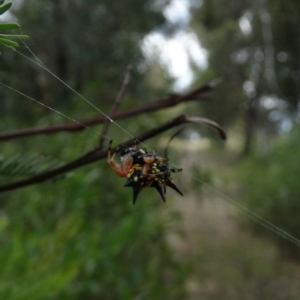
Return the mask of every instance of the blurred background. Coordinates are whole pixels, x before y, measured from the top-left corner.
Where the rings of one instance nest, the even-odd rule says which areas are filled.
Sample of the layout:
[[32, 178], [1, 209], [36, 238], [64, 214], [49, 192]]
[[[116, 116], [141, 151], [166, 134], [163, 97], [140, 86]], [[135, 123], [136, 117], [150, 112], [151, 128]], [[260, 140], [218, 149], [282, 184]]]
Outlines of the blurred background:
[[[299, 105], [300, 85], [300, 0], [130, 0], [125, 2], [114, 0], [68, 0], [62, 1], [14, 0], [12, 8], [0, 21], [13, 20], [21, 25], [22, 33], [31, 36], [26, 43], [32, 52], [22, 43], [18, 51], [34, 59], [33, 53], [53, 72], [102, 111], [107, 113], [120, 88], [127, 64], [134, 66], [131, 81], [119, 110], [153, 101], [174, 92], [182, 93], [216, 78], [222, 78], [222, 82], [209, 94], [205, 101], [193, 102], [157, 112], [118, 121], [119, 125], [134, 136], [184, 112], [214, 120], [224, 127], [229, 136], [226, 142], [220, 141], [214, 131], [197, 126], [189, 126], [173, 141], [169, 150], [170, 162], [184, 169], [182, 173], [174, 174], [174, 179], [184, 194], [184, 198], [168, 189], [166, 205], [162, 203], [156, 191], [151, 189], [144, 190], [133, 207], [131, 190], [123, 188], [124, 180], [116, 176], [104, 160], [75, 170], [54, 180], [10, 192], [0, 194], [0, 299], [273, 299], [300, 299], [300, 268], [299, 241], [290, 242], [284, 233], [266, 228], [253, 214], [265, 219], [296, 238], [300, 238], [300, 167], [300, 124]], [[0, 142], [0, 184], [12, 182], [63, 164], [93, 149], [98, 142], [101, 124], [90, 129], [72, 133], [62, 132], [49, 135], [41, 135]], [[77, 120], [94, 116], [99, 113], [43, 69], [18, 53], [7, 49], [1, 49], [0, 64], [0, 81]], [[66, 118], [2, 86], [0, 92], [0, 131], [8, 131], [67, 122]], [[147, 147], [161, 154], [174, 130], [146, 142]], [[118, 126], [112, 125], [108, 135], [117, 144], [129, 138]]]

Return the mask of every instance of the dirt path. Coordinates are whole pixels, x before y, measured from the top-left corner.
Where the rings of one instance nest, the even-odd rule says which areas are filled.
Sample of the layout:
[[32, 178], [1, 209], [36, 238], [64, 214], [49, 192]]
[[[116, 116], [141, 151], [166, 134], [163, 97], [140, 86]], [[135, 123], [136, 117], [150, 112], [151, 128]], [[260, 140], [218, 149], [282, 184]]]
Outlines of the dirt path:
[[[169, 237], [170, 242], [180, 257], [191, 265], [191, 271], [186, 287], [189, 294], [189, 299], [237, 300], [244, 299], [249, 300], [266, 299], [300, 299], [300, 269], [299, 265], [281, 258], [278, 254], [276, 246], [270, 241], [260, 236], [254, 236], [245, 224], [240, 221], [246, 217], [234, 206], [213, 190], [194, 181], [188, 176], [184, 176], [180, 185], [188, 187], [182, 200], [174, 203], [174, 210], [180, 213], [182, 217], [177, 233]], [[185, 170], [199, 178], [202, 171], [196, 170], [195, 160], [199, 166], [209, 166], [210, 162], [207, 157], [201, 159], [192, 152], [182, 152], [182, 156]], [[213, 160], [212, 165], [217, 163]], [[223, 180], [219, 178], [214, 181]]]

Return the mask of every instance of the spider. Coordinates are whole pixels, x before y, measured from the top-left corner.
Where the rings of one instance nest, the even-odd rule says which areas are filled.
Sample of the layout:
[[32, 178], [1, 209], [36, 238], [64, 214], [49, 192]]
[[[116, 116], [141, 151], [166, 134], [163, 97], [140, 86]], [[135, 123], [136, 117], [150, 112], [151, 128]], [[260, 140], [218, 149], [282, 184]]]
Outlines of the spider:
[[120, 177], [126, 177], [127, 175], [134, 165], [139, 165], [143, 166], [142, 168], [142, 172], [141, 176], [145, 177], [149, 177], [148, 171], [149, 167], [152, 163], [159, 162], [163, 162], [167, 159], [157, 156], [154, 152], [153, 154], [148, 154], [147, 150], [141, 149], [137, 149], [137, 141], [135, 138], [131, 147], [125, 148], [121, 150], [119, 156], [121, 165], [114, 160], [115, 154], [119, 151], [120, 147], [119, 145], [113, 155], [111, 149], [113, 140], [109, 141], [108, 152], [108, 157], [107, 161], [110, 166], [116, 174]]
[[171, 177], [171, 172], [175, 173], [182, 171], [182, 169], [168, 168], [166, 164], [160, 162], [158, 163], [152, 163], [149, 168], [148, 176], [144, 177], [142, 175], [142, 165], [134, 165], [127, 175], [128, 179], [124, 186], [133, 188], [133, 205], [136, 202], [138, 194], [146, 187], [154, 187], [159, 193], [163, 201], [166, 202], [165, 193], [166, 195], [166, 185], [172, 188], [176, 191], [183, 196], [182, 192], [178, 188], [174, 181]]
[[182, 171], [182, 169], [169, 169], [166, 163], [167, 159], [158, 156], [154, 153], [149, 155], [145, 149], [137, 149], [137, 141], [135, 138], [132, 147], [122, 149], [119, 154], [120, 164], [114, 161], [115, 154], [119, 152], [120, 146], [118, 146], [113, 154], [111, 149], [112, 145], [112, 139], [110, 142], [108, 148], [108, 157], [107, 162], [116, 174], [120, 177], [127, 177], [128, 179], [124, 186], [133, 186], [133, 204], [135, 204], [138, 195], [144, 187], [152, 187], [156, 188], [165, 203], [166, 185], [176, 190], [179, 194], [183, 195], [174, 182], [170, 175], [171, 171], [173, 173]]

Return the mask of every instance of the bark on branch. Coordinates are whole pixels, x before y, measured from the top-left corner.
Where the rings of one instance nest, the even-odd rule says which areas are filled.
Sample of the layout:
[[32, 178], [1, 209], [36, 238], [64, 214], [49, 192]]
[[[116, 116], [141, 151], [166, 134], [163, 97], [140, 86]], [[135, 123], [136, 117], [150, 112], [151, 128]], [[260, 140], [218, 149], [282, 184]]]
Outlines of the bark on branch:
[[[193, 90], [183, 94], [170, 94], [167, 98], [163, 98], [153, 102], [142, 105], [129, 109], [124, 110], [117, 112], [110, 116], [113, 120], [117, 120], [134, 116], [139, 114], [152, 112], [177, 105], [177, 104], [191, 101], [195, 101], [204, 100], [205, 98], [204, 94], [212, 89], [219, 82], [219, 78], [214, 80], [199, 87]], [[92, 126], [98, 124], [107, 122], [107, 117], [102, 115], [98, 115], [88, 119], [83, 119], [78, 121], [78, 123], [72, 122], [55, 125], [44, 127], [40, 127], [28, 128], [6, 132], [0, 133], [0, 140], [7, 140], [30, 136], [40, 134], [48, 134], [55, 133], [63, 131], [68, 131], [73, 132], [85, 129], [88, 126]]]

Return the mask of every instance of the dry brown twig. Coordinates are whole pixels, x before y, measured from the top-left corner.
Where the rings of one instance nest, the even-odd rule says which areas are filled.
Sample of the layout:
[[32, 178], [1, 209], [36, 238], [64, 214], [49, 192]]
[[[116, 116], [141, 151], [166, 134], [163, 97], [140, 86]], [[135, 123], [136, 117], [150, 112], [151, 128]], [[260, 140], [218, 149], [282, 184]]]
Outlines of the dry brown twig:
[[126, 70], [123, 82], [121, 87], [112, 106], [107, 119], [103, 126], [99, 141], [98, 148], [99, 150], [103, 149], [104, 142], [106, 138], [110, 124], [112, 119], [111, 118], [117, 110], [124, 95], [129, 84], [130, 79], [132, 70], [133, 69], [131, 65], [128, 65], [126, 69]]
[[[214, 80], [199, 87], [193, 90], [183, 94], [170, 94], [165, 98], [159, 99], [150, 103], [145, 104], [132, 108], [113, 113], [110, 117], [114, 120], [117, 120], [130, 117], [144, 113], [147, 113], [171, 107], [177, 105], [181, 103], [192, 101], [201, 101], [205, 100], [205, 93], [211, 90], [219, 82], [219, 78]], [[32, 128], [28, 128], [6, 132], [0, 133], [0, 140], [7, 140], [30, 136], [40, 134], [48, 134], [55, 133], [63, 131], [74, 132], [81, 130], [86, 129], [87, 126], [92, 126], [98, 124], [104, 123], [107, 121], [107, 117], [103, 115], [98, 115], [88, 119], [78, 120], [78, 123], [73, 122], [61, 124], [38, 128], [36, 127]]]

